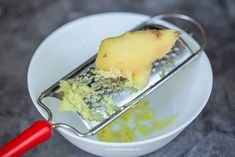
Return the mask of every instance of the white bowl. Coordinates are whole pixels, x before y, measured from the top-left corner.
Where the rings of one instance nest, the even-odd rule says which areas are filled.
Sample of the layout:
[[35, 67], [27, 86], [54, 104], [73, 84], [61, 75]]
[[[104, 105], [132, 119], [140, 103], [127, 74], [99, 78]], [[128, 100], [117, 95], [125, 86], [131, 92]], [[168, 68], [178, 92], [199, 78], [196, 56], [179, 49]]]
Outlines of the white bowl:
[[[212, 87], [212, 72], [210, 63], [205, 53], [203, 53], [187, 67], [160, 87], [147, 98], [150, 102], [151, 107], [157, 110], [157, 118], [162, 118], [167, 117], [173, 114], [177, 115], [176, 119], [171, 125], [149, 137], [143, 138], [135, 142], [123, 143], [115, 143], [101, 142], [94, 137], [82, 138], [65, 129], [57, 129], [65, 138], [78, 147], [93, 154], [104, 156], [137, 156], [149, 153], [165, 145], [178, 135], [183, 129], [193, 121], [202, 110], [206, 104], [210, 95]], [[78, 19], [66, 24], [55, 31], [46, 38], [37, 49], [31, 61], [28, 72], [28, 87], [31, 98], [34, 104], [43, 117], [48, 117], [43, 110], [37, 103], [37, 99], [41, 92], [42, 92], [55, 82], [92, 56], [97, 52], [101, 40], [107, 37], [118, 35], [129, 30], [135, 26], [146, 20], [148, 16], [139, 14], [129, 13], [104, 13], [90, 16]], [[53, 122], [65, 122], [71, 124], [79, 129], [84, 129], [84, 126], [74, 113], [59, 113], [56, 109], [55, 100], [48, 100], [48, 104], [53, 111], [54, 117]], [[191, 39], [190, 46], [194, 47], [198, 45]]]

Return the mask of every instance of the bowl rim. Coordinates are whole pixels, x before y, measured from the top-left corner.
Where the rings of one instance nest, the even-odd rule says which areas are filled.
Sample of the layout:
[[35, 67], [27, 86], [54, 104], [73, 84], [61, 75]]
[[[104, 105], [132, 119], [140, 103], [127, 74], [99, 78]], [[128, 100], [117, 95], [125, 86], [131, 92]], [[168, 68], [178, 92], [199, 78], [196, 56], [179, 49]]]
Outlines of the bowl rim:
[[[174, 129], [164, 134], [151, 138], [138, 141], [130, 142], [108, 142], [91, 139], [84, 137], [80, 137], [68, 130], [61, 128], [56, 128], [64, 137], [64, 134], [76, 139], [94, 144], [98, 144], [99, 145], [121, 147], [126, 146], [124, 147], [130, 146], [134, 146], [142, 144], [150, 143], [156, 141], [166, 138], [179, 132], [189, 125], [200, 113], [206, 105], [209, 99], [212, 90], [213, 80], [212, 68], [208, 58], [205, 53], [203, 50], [203, 53], [198, 57], [202, 57], [203, 54], [205, 58], [210, 70], [210, 78], [211, 80], [209, 85], [208, 86], [210, 89], [207, 94], [204, 98], [203, 102], [204, 102], [193, 115], [192, 117]], [[39, 110], [39, 106], [33, 97], [31, 85], [29, 84], [30, 74], [32, 70], [32, 65], [35, 59], [39, 53], [37, 53], [39, 48], [43, 45], [46, 40], [49, 37], [54, 35], [62, 29], [62, 28], [67, 27], [73, 24], [78, 21], [85, 20], [89, 18], [95, 18], [101, 16], [106, 16], [121, 15], [132, 16], [145, 17], [146, 19], [151, 16], [137, 13], [125, 12], [105, 12], [103, 13], [93, 14], [86, 16], [80, 17], [62, 25], [53, 31], [49, 34], [47, 36], [39, 45], [36, 49], [31, 59], [30, 63], [28, 67], [27, 77], [27, 81], [28, 91], [31, 99], [34, 105], [37, 109], [40, 114], [45, 118], [46, 116]]]

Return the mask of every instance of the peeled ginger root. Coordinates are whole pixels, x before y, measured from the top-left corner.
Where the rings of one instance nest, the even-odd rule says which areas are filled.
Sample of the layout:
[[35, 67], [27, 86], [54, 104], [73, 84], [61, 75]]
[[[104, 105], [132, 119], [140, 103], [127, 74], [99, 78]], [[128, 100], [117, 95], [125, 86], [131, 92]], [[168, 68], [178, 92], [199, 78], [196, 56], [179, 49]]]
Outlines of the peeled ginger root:
[[118, 72], [120, 76], [128, 79], [128, 80], [132, 82], [134, 87], [138, 89], [144, 88], [148, 83], [150, 75], [151, 75], [152, 63], [157, 60], [165, 56], [170, 50], [174, 45], [176, 41], [180, 34], [180, 33], [174, 30], [167, 29], [163, 30], [141, 30], [132, 32], [128, 32], [122, 35], [116, 37], [108, 38], [102, 41], [100, 47], [96, 61], [96, 68], [97, 70]]

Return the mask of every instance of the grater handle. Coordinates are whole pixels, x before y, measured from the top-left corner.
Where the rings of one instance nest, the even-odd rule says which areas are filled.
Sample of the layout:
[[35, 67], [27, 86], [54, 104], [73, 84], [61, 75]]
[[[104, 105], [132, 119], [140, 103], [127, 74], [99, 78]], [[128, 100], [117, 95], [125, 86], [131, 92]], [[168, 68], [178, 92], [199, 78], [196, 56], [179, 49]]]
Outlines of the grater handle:
[[44, 120], [39, 120], [33, 124], [27, 129], [22, 133], [14, 139], [1, 148], [0, 149], [0, 157], [17, 157], [22, 155], [22, 154], [35, 147], [39, 144], [47, 140], [52, 136], [53, 132], [53, 128], [51, 124], [48, 121]]

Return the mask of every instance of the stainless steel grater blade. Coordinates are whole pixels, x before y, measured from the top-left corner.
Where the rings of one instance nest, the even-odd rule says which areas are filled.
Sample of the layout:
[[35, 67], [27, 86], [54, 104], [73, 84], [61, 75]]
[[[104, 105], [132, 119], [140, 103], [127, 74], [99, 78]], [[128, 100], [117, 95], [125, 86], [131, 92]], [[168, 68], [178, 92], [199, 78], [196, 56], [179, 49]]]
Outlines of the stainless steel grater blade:
[[[102, 86], [98, 89], [102, 96], [102, 91], [107, 93], [113, 97], [113, 103], [123, 108], [110, 116], [106, 115], [105, 109], [102, 104], [102, 100], [99, 100], [95, 103], [88, 103], [90, 108], [95, 108], [105, 116], [105, 120], [99, 122], [82, 119], [78, 112], [77, 115], [83, 122], [89, 131], [84, 133], [67, 124], [61, 123], [57, 123], [53, 125], [56, 127], [61, 127], [69, 129], [79, 136], [94, 135], [110, 123], [128, 110], [167, 80], [193, 60], [196, 58], [203, 49], [205, 45], [206, 39], [205, 33], [203, 29], [199, 23], [193, 19], [187, 16], [179, 14], [165, 14], [153, 17], [148, 21], [133, 29], [133, 30], [146, 29], [157, 29], [168, 28], [168, 27], [153, 21], [166, 18], [176, 18], [187, 21], [195, 25], [199, 30], [203, 39], [203, 43], [201, 47], [199, 47], [197, 51], [194, 51], [187, 43], [183, 37], [179, 37], [171, 51], [161, 59], [153, 63], [152, 73], [151, 74], [148, 85], [144, 89], [137, 91], [120, 89], [115, 86], [112, 86], [108, 80], [102, 80]], [[70, 78], [78, 79], [82, 77], [95, 77], [91, 70], [95, 68], [95, 63], [96, 55], [67, 75], [60, 80], [72, 79]], [[38, 103], [47, 111], [48, 115], [48, 121], [52, 121], [52, 114], [50, 110], [46, 105], [42, 103], [42, 99], [46, 97], [53, 97], [61, 99], [61, 95], [59, 92], [59, 81], [58, 81], [41, 94], [41, 95], [38, 99]], [[96, 83], [93, 79], [88, 85], [92, 87], [92, 83]], [[182, 34], [187, 33], [181, 30]]]

